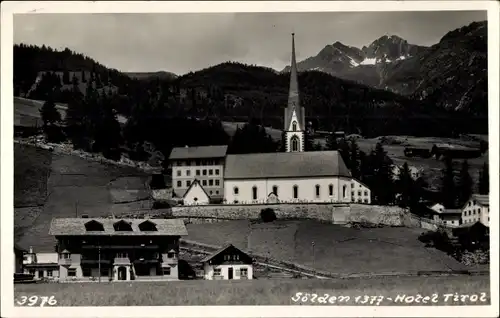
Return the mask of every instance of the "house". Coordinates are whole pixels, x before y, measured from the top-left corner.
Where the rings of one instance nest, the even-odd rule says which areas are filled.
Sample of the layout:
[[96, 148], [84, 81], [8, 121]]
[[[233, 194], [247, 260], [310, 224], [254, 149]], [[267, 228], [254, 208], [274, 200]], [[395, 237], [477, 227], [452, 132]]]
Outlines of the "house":
[[432, 150], [429, 146], [429, 148], [421, 147], [405, 147], [404, 151], [404, 155], [407, 157], [415, 157], [430, 158], [432, 155]]
[[435, 203], [433, 204], [432, 204], [426, 207], [428, 207], [428, 208], [436, 213], [442, 213], [444, 210], [445, 209], [443, 205], [439, 203]]
[[228, 155], [226, 158], [224, 186], [224, 198], [226, 203], [264, 203], [268, 201], [268, 197], [272, 194], [281, 202], [351, 202], [351, 175], [338, 151], [316, 151], [314, 152], [286, 152]]
[[479, 148], [472, 148], [459, 145], [451, 144], [439, 143], [432, 146], [432, 154], [435, 155], [436, 159], [439, 159], [440, 157], [454, 159], [452, 158], [458, 159], [479, 158], [484, 152]]
[[24, 254], [23, 261], [23, 271], [25, 274], [29, 274], [33, 275], [34, 279], [48, 279], [57, 280], [59, 277], [59, 272], [58, 257], [57, 253], [53, 252], [43, 252], [35, 253], [32, 247], [30, 247], [28, 252]]
[[437, 212], [433, 215], [433, 219], [434, 221], [443, 223], [443, 225], [448, 226], [459, 226], [461, 223], [461, 210], [459, 209], [444, 209], [442, 210]]
[[216, 145], [214, 146], [187, 147], [177, 147], [172, 149], [169, 159], [172, 170], [172, 183], [173, 189], [177, 197], [183, 197], [185, 193], [196, 178], [199, 181], [208, 194], [212, 197], [222, 196], [223, 192], [224, 164], [224, 158], [227, 152], [227, 145]]
[[464, 204], [461, 210], [462, 212], [462, 223], [465, 224], [480, 222], [487, 227], [489, 227], [489, 222], [490, 218], [489, 213], [489, 195], [485, 195], [473, 194], [469, 200]]
[[[408, 165], [409, 171], [412, 179], [415, 180], [416, 180], [422, 176], [423, 172], [423, 168], [419, 168], [419, 167]], [[393, 165], [392, 166], [392, 172], [394, 179], [397, 179], [403, 168], [403, 166]]]
[[200, 205], [209, 204], [210, 202], [210, 197], [204, 189], [201, 184], [196, 178], [191, 184], [187, 191], [186, 191], [184, 195], [183, 200], [184, 205]]
[[201, 260], [204, 270], [204, 277], [208, 280], [232, 280], [253, 279], [253, 259], [247, 254], [243, 252], [231, 244], [228, 244], [211, 254]]
[[51, 223], [49, 233], [56, 238], [60, 281], [77, 280], [81, 281], [96, 280], [178, 280], [178, 273], [179, 238], [188, 234], [182, 219], [129, 219], [97, 218], [93, 219], [83, 218], [54, 218]]
[[371, 190], [365, 184], [358, 180], [353, 178], [351, 182], [351, 201], [353, 202], [369, 204], [371, 203]]

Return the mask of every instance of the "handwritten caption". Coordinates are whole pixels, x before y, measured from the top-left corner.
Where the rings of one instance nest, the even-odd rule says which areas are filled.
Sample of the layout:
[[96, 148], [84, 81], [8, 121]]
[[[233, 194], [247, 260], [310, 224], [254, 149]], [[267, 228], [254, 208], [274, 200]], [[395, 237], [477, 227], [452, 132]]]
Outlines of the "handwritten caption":
[[404, 305], [405, 304], [411, 305], [418, 304], [447, 304], [451, 305], [464, 304], [485, 303], [488, 302], [487, 294], [483, 292], [478, 294], [463, 294], [453, 293], [445, 294], [419, 295], [421, 294], [411, 295], [401, 294], [391, 297], [380, 295], [364, 295], [354, 296], [322, 294], [297, 292], [291, 299], [293, 303], [314, 304], [348, 305], [370, 305], [374, 306], [394, 304]]
[[27, 296], [21, 296], [17, 299], [14, 301], [20, 306], [28, 306], [32, 307], [35, 306], [44, 307], [45, 305], [54, 306], [58, 303], [54, 296], [40, 296], [34, 295], [29, 297]]

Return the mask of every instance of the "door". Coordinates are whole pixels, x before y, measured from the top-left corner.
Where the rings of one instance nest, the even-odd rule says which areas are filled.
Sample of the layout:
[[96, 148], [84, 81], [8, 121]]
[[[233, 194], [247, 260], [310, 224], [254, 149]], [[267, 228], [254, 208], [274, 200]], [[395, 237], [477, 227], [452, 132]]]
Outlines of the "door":
[[38, 278], [40, 279], [44, 277], [44, 271], [43, 270], [39, 270], [38, 273]]
[[122, 267], [124, 266], [120, 267], [119, 266], [118, 273], [118, 280], [126, 280], [127, 276], [126, 270], [127, 271], [126, 267]]
[[228, 278], [229, 280], [233, 279], [233, 269], [234, 268], [230, 267], [228, 269]]

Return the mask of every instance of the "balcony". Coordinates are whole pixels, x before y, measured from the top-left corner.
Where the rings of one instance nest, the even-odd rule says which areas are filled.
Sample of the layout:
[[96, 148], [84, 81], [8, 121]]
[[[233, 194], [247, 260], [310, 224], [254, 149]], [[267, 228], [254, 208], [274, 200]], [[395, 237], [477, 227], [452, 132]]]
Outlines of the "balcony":
[[93, 244], [88, 244], [80, 246], [83, 249], [99, 249], [99, 246], [101, 250], [113, 249], [117, 249], [121, 250], [128, 249], [132, 250], [133, 249], [159, 249], [159, 245], [153, 244], [130, 245], [101, 245], [101, 246]]
[[129, 258], [127, 257], [115, 257], [114, 260], [114, 265], [130, 265], [131, 263]]
[[59, 265], [71, 265], [72, 263], [72, 259], [70, 258], [60, 258], [58, 262]]

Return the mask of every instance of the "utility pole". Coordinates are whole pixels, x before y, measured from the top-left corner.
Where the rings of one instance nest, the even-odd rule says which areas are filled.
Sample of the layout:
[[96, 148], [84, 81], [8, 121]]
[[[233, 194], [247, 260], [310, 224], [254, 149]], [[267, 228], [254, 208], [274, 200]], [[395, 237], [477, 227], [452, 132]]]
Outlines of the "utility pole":
[[101, 281], [101, 247], [99, 242], [98, 245], [98, 266], [99, 274], [98, 279], [99, 277], [99, 284]]
[[315, 265], [315, 244], [313, 240], [312, 245], [312, 257], [313, 269]]
[[78, 219], [78, 199], [75, 203], [75, 215]]

